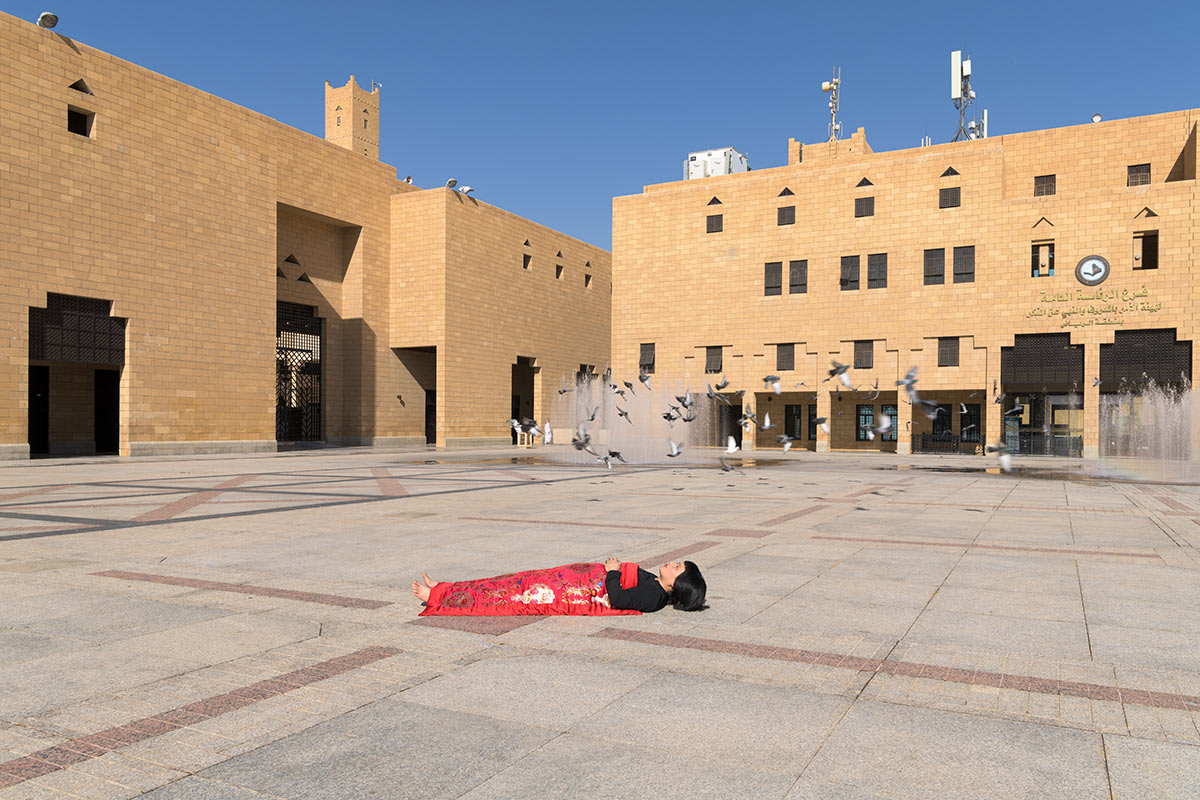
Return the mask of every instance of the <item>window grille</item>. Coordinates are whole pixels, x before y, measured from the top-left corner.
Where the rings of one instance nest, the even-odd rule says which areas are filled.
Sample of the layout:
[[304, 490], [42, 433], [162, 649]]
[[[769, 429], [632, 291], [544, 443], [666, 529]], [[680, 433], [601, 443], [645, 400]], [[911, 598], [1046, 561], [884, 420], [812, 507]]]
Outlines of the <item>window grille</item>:
[[794, 343], [776, 344], [776, 371], [790, 371], [794, 370], [794, 351], [795, 347]]
[[887, 262], [888, 260], [886, 252], [879, 254], [869, 254], [867, 258], [868, 289], [879, 288], [886, 288], [887, 284]]
[[723, 228], [723, 215], [719, 214], [707, 215], [707, 225], [706, 232], [709, 233], [722, 232]]
[[854, 363], [853, 365], [855, 369], [873, 369], [873, 340], [859, 340], [854, 342]]
[[642, 373], [653, 374], [655, 369], [655, 343], [640, 343], [639, 368]]
[[925, 249], [924, 254], [924, 285], [944, 285], [945, 259], [945, 251], [942, 247], [935, 249]]
[[855, 198], [855, 218], [870, 217], [874, 215], [874, 197]]
[[860, 259], [858, 255], [852, 256], [843, 256], [841, 259], [841, 266], [840, 287], [842, 291], [859, 290]]
[[807, 293], [807, 260], [794, 260], [789, 262], [789, 293]]
[[867, 431], [875, 426], [874, 419], [874, 406], [869, 404], [859, 404], [857, 407], [857, 422], [855, 436], [855, 441], [868, 441]]
[[939, 208], [946, 208], [959, 207], [961, 204], [961, 187], [950, 187], [948, 188], [943, 188], [939, 190]]
[[777, 225], [782, 226], [795, 224], [795, 206], [787, 206], [777, 208]]
[[938, 342], [938, 367], [955, 367], [959, 366], [959, 337], [939, 337]]
[[1051, 196], [1056, 194], [1056, 175], [1052, 174], [1051, 175], [1035, 176], [1034, 196]]
[[719, 373], [723, 370], [722, 357], [723, 346], [708, 346], [706, 349], [706, 357], [705, 372], [708, 374]]
[[774, 296], [782, 294], [782, 262], [769, 262], [764, 265], [764, 296]]
[[953, 279], [954, 283], [974, 282], [975, 264], [975, 250], [974, 246], [953, 247]]
[[1146, 185], [1151, 182], [1151, 164], [1147, 164], [1131, 165], [1127, 167], [1127, 186], [1133, 186]]

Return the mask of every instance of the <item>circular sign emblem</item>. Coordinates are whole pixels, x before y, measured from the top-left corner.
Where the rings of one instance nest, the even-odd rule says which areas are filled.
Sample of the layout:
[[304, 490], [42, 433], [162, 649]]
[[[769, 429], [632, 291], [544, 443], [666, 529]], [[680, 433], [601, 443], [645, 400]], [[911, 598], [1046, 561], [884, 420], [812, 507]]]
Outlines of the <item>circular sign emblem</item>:
[[1096, 255], [1090, 255], [1080, 260], [1075, 270], [1075, 276], [1079, 283], [1090, 286], [1098, 285], [1108, 278], [1111, 270], [1109, 263], [1103, 257]]

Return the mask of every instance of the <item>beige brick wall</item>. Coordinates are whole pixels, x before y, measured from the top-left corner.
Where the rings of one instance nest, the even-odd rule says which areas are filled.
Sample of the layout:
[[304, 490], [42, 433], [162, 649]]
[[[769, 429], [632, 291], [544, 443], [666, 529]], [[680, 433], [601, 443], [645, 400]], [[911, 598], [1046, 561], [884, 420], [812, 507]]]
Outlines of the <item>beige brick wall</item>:
[[[1180, 339], [1197, 339], [1196, 293], [1191, 266], [1196, 260], [1195, 110], [892, 152], [872, 153], [861, 131], [832, 153], [827, 143], [805, 145], [800, 163], [798, 143], [789, 143], [790, 165], [728, 176], [647, 186], [641, 194], [613, 199], [614, 322], [613, 357], [617, 372], [636, 372], [640, 343], [655, 342], [658, 372], [704, 387], [704, 345], [726, 345], [725, 362], [732, 389], [761, 390], [761, 377], [775, 370], [774, 343], [799, 341], [796, 366], [783, 380], [821, 386], [817, 399], [825, 416], [831, 407], [829, 384], [820, 384], [831, 359], [852, 363], [854, 339], [876, 340], [875, 368], [854, 372], [855, 383], [891, 388], [910, 366], [918, 365], [921, 392], [939, 400], [956, 392], [990, 390], [1000, 371], [1000, 347], [1013, 345], [1013, 334], [1071, 330], [1073, 342], [1086, 346], [1085, 441], [1095, 447], [1097, 392], [1089, 383], [1098, 369], [1098, 344], [1112, 342], [1113, 330], [1174, 327]], [[1149, 301], [1162, 309], [1109, 315], [1121, 324], [1063, 328], [1061, 319], [1029, 314], [1049, 308], [1085, 307], [1084, 320], [1093, 320], [1074, 275], [1075, 263], [1091, 253], [1105, 256], [1113, 274], [1100, 288], [1119, 296], [1146, 288]], [[1159, 270], [1133, 271], [1132, 233], [1156, 228], [1160, 235]], [[1055, 276], [1038, 278], [1030, 276], [1031, 242], [1044, 237], [1055, 240]], [[923, 285], [923, 250], [946, 247], [946, 284]], [[952, 247], [975, 246], [975, 282], [953, 284]], [[961, 336], [959, 367], [937, 368], [937, 336]], [[859, 291], [839, 290], [840, 259], [847, 254], [861, 256]], [[888, 253], [887, 288], [868, 289], [866, 256]], [[788, 294], [787, 261], [808, 260], [808, 293]], [[783, 295], [763, 296], [764, 263], [783, 261]], [[1127, 188], [1126, 167], [1151, 162], [1152, 184]], [[1057, 195], [1033, 197], [1035, 175], [1057, 174]], [[961, 207], [939, 209], [938, 189], [960, 186]], [[854, 198], [874, 196], [874, 217], [854, 218]], [[777, 207], [795, 205], [795, 225], [777, 226]], [[988, 403], [986, 429], [993, 440], [999, 429], [998, 407]], [[708, 214], [722, 213], [724, 232], [707, 234], [704, 220]], [[1042, 302], [1043, 295], [1070, 294], [1071, 302]], [[851, 439], [835, 432], [833, 446], [855, 447]], [[900, 423], [909, 422], [910, 410], [901, 402]], [[1172, 170], [1192, 177], [1168, 182]], [[1138, 217], [1149, 206], [1158, 217]], [[959, 175], [940, 177], [951, 166]], [[786, 186], [794, 196], [779, 197]]]

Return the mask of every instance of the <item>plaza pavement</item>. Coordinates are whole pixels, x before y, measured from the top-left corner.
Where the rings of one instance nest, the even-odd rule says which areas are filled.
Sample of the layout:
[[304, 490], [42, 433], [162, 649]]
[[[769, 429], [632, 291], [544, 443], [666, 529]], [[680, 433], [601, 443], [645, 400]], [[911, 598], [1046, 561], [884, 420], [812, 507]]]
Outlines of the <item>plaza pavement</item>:
[[[327, 450], [232, 457], [54, 460], [0, 464], [0, 788], [0, 798], [472, 798], [576, 797], [801, 798], [1193, 798], [1200, 796], [1200, 487], [990, 474], [984, 459], [775, 452], [733, 474], [715, 468], [716, 452], [688, 451], [689, 462], [618, 467], [556, 462], [574, 452], [556, 448], [452, 453]], [[468, 578], [611, 556], [652, 566], [680, 556], [696, 560], [709, 580], [709, 610], [591, 618], [419, 618], [409, 584], [423, 570], [442, 580]], [[1079, 463], [1017, 460], [1037, 467]]]

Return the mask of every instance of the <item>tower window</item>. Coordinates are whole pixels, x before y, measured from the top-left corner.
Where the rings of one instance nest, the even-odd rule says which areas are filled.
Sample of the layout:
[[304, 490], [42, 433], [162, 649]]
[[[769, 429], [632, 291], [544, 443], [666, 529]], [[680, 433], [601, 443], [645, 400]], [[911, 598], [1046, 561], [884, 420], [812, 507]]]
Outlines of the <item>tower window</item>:
[[769, 262], [764, 265], [764, 296], [782, 295], [782, 262]]
[[782, 343], [776, 345], [777, 353], [776, 351], [776, 371], [790, 371], [794, 370], [794, 343]]
[[789, 294], [803, 293], [807, 293], [807, 260], [794, 260], [789, 262]]
[[868, 289], [877, 288], [887, 288], [887, 253], [885, 253], [867, 255], [867, 277]]
[[938, 367], [955, 367], [959, 366], [959, 337], [938, 337]]
[[73, 107], [68, 107], [67, 120], [67, 128], [69, 132], [85, 137], [90, 137], [95, 115], [94, 112], [89, 112]]
[[1031, 277], [1052, 277], [1054, 273], [1054, 242], [1033, 242], [1031, 249]]
[[341, 117], [339, 114], [336, 119], [336, 126], [340, 128], [341, 122]]
[[924, 254], [924, 285], [944, 285], [945, 259], [945, 248], [936, 249], [925, 249]]
[[860, 260], [858, 255], [844, 256], [841, 259], [841, 266], [840, 287], [842, 291], [854, 291], [859, 289], [860, 269]]
[[975, 250], [974, 246], [953, 247], [953, 279], [954, 283], [974, 282], [975, 264]]
[[873, 340], [859, 340], [854, 342], [854, 360], [853, 365], [855, 369], [873, 369]]

